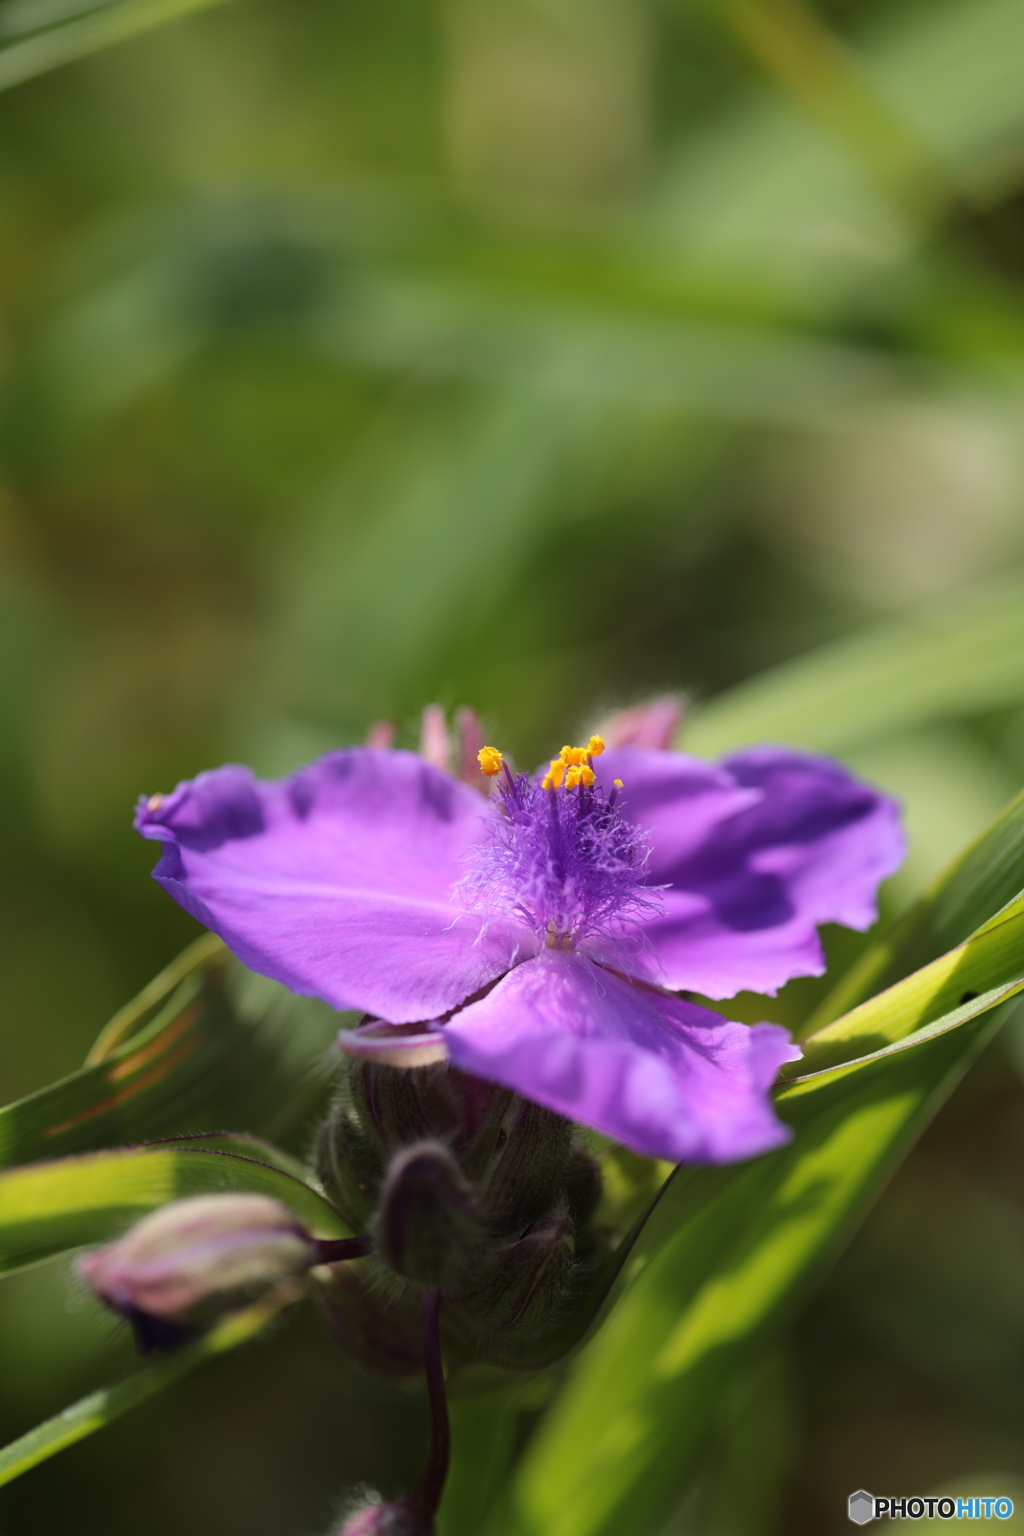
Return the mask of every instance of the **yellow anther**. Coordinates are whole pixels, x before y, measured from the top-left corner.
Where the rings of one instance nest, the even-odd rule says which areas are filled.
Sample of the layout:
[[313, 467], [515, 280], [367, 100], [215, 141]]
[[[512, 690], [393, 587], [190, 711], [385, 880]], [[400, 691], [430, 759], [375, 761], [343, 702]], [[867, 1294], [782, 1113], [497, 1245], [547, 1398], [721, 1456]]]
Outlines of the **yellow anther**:
[[589, 788], [595, 781], [596, 776], [591, 768], [587, 764], [570, 766], [566, 775], [565, 781], [566, 789], [570, 790], [582, 785]]
[[565, 748], [563, 752], [564, 761], [571, 766], [578, 766], [584, 763], [587, 757], [587, 752], [585, 748]]
[[148, 798], [147, 804], [148, 811], [152, 813], [157, 811], [163, 803], [163, 794], [157, 793]]
[[592, 735], [586, 749], [586, 754], [591, 757], [601, 755], [605, 749], [605, 743], [602, 737], [598, 735]]
[[560, 757], [551, 760], [549, 770], [542, 782], [542, 787], [551, 790], [558, 788], [561, 784], [566, 770], [565, 761]]
[[623, 781], [620, 779], [615, 779], [613, 782], [613, 787], [620, 790], [623, 786]]
[[477, 754], [481, 772], [488, 777], [493, 777], [500, 773], [504, 765], [503, 755], [499, 750], [489, 746], [484, 746]]

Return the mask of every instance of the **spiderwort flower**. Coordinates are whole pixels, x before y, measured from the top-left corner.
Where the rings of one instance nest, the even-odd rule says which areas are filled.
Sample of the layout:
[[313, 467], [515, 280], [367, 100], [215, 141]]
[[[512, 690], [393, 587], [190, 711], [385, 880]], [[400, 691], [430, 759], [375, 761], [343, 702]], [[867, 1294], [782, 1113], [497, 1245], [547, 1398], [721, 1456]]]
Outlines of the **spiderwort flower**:
[[244, 767], [226, 766], [140, 802], [135, 826], [163, 846], [153, 877], [250, 967], [341, 1009], [360, 1009], [375, 1021], [343, 1037], [346, 1050], [400, 1066], [444, 1059], [650, 1155], [681, 1161], [730, 1161], [765, 1151], [787, 1137], [767, 1098], [778, 1067], [800, 1054], [778, 1025], [737, 1025], [677, 994], [684, 989], [723, 999], [742, 989], [772, 993], [793, 976], [819, 974], [825, 968], [816, 925], [831, 921], [863, 930], [874, 920], [877, 884], [898, 867], [904, 849], [896, 805], [828, 759], [773, 746], [755, 748], [714, 765], [674, 751], [605, 744], [595, 736], [586, 747], [567, 747], [536, 777], [512, 772], [497, 749], [482, 748], [478, 761], [497, 791], [487, 799], [422, 756], [370, 746], [331, 752], [281, 782], [260, 782]]

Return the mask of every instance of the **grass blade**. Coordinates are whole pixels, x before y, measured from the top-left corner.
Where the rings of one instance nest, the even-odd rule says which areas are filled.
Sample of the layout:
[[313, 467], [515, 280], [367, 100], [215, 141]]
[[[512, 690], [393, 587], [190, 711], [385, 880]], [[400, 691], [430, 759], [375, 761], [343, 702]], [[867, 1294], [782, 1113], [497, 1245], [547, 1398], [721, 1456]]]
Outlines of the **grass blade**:
[[120, 4], [107, 5], [11, 44], [0, 52], [0, 91], [13, 87], [62, 65], [158, 27], [224, 2], [220, 0], [125, 0]]
[[270, 1298], [227, 1316], [196, 1342], [150, 1361], [138, 1371], [113, 1386], [99, 1389], [0, 1449], [0, 1486], [8, 1483], [69, 1446], [90, 1435], [188, 1375], [206, 1363], [254, 1339], [274, 1320], [281, 1308]]
[[272, 1195], [291, 1209], [315, 1237], [343, 1237], [351, 1234], [335, 1210], [276, 1150], [252, 1138], [212, 1137], [97, 1153], [13, 1169], [0, 1174], [0, 1274], [29, 1265], [69, 1249], [106, 1240], [149, 1211], [169, 1201], [189, 1195], [240, 1191]]

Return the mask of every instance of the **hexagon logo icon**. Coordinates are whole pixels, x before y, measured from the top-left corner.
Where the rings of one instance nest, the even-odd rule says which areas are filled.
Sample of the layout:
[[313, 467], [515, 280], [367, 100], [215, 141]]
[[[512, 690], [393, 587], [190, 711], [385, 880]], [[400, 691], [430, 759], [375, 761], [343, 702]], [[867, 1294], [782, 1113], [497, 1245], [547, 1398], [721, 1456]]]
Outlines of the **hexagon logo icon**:
[[863, 1525], [874, 1519], [874, 1497], [863, 1488], [849, 1496], [848, 1505], [848, 1517], [854, 1524]]

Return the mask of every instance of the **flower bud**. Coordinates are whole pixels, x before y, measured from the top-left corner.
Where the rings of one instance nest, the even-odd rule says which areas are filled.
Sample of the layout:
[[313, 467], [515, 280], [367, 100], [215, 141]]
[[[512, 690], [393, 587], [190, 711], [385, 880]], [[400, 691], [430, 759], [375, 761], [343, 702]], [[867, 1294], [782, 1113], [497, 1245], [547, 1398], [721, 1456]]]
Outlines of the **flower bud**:
[[597, 1210], [601, 1198], [603, 1185], [601, 1168], [596, 1159], [579, 1146], [574, 1146], [571, 1150], [565, 1166], [563, 1182], [563, 1189], [575, 1230], [578, 1233], [586, 1228]]
[[432, 1516], [420, 1509], [416, 1500], [400, 1499], [392, 1503], [370, 1504], [356, 1511], [348, 1517], [338, 1531], [336, 1536], [435, 1536], [436, 1527]]
[[77, 1272], [103, 1302], [132, 1322], [141, 1351], [179, 1341], [186, 1332], [286, 1281], [302, 1275], [315, 1260], [317, 1246], [284, 1204], [266, 1196], [225, 1194], [193, 1197], [171, 1203], [143, 1218], [116, 1242], [78, 1259]]
[[473, 1191], [449, 1151], [439, 1142], [425, 1141], [404, 1149], [393, 1158], [387, 1173], [373, 1225], [373, 1235], [377, 1253], [394, 1271], [422, 1285], [446, 1289], [455, 1284], [480, 1246], [481, 1229]]
[[628, 746], [667, 751], [672, 746], [680, 730], [685, 714], [685, 701], [677, 695], [666, 694], [632, 707], [617, 711], [605, 717], [597, 728], [610, 748]]
[[364, 1231], [374, 1210], [390, 1157], [404, 1147], [426, 1140], [439, 1140], [451, 1148], [468, 1179], [474, 1183], [492, 1166], [496, 1146], [503, 1145], [507, 1135], [504, 1123], [515, 1098], [511, 1091], [466, 1076], [443, 1064], [406, 1069], [352, 1058], [346, 1059], [334, 1102], [319, 1137], [316, 1155], [317, 1173], [344, 1218], [355, 1229]]
[[484, 1205], [486, 1212], [508, 1229], [521, 1231], [551, 1207], [561, 1183], [572, 1143], [573, 1129], [569, 1121], [530, 1101], [514, 1098], [507, 1118], [503, 1139], [487, 1178]]
[[457, 1298], [489, 1332], [522, 1337], [536, 1336], [555, 1320], [571, 1295], [576, 1261], [572, 1219], [566, 1211], [552, 1213], [522, 1238], [493, 1255], [485, 1281], [470, 1294]]

